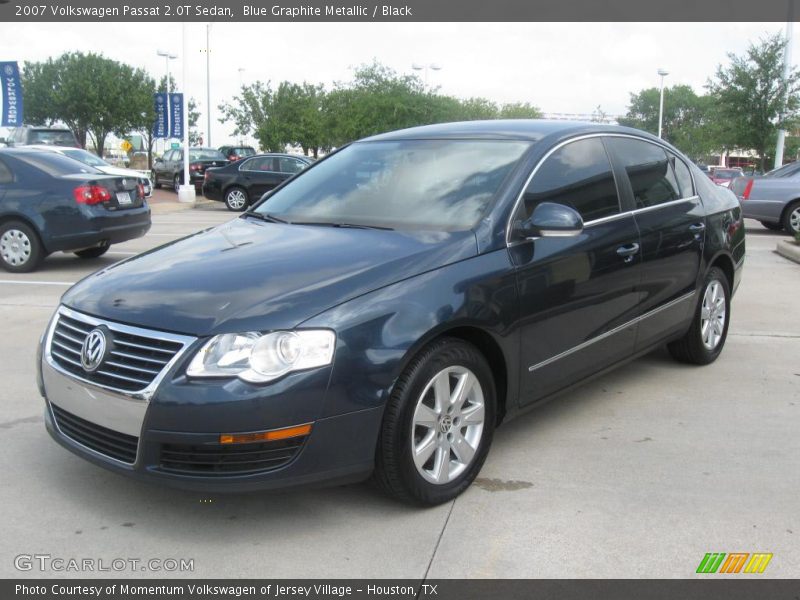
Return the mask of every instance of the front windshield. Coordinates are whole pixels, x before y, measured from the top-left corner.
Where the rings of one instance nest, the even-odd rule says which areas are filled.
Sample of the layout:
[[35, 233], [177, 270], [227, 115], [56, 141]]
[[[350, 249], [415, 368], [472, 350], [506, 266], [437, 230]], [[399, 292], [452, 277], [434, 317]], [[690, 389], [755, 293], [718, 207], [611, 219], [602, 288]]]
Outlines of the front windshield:
[[54, 145], [58, 146], [65, 145], [69, 146], [74, 145], [75, 141], [73, 136], [69, 131], [53, 130], [32, 130], [30, 134], [29, 144], [39, 144]]
[[716, 170], [714, 173], [714, 177], [721, 179], [733, 179], [742, 175], [742, 172], [738, 170]]
[[502, 183], [531, 144], [520, 141], [436, 140], [408, 140], [404, 141], [360, 142], [348, 146], [297, 177], [288, 185], [274, 193], [257, 211], [286, 221], [301, 223], [346, 224], [418, 230], [457, 231], [472, 228], [485, 213]]
[[199, 148], [197, 149], [190, 149], [189, 156], [190, 161], [211, 160], [228, 160], [218, 150]]
[[101, 159], [97, 156], [87, 151], [79, 149], [72, 150], [64, 150], [62, 153], [71, 158], [93, 167], [100, 167], [109, 166], [108, 163]]

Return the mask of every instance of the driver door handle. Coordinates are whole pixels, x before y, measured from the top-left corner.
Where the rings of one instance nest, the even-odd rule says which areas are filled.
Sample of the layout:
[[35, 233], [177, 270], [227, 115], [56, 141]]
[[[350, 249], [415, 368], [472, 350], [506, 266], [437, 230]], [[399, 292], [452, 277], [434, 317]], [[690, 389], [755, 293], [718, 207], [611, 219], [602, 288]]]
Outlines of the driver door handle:
[[618, 256], [623, 257], [625, 263], [631, 263], [638, 252], [640, 248], [639, 243], [632, 243], [630, 244], [624, 245], [617, 248], [616, 252]]

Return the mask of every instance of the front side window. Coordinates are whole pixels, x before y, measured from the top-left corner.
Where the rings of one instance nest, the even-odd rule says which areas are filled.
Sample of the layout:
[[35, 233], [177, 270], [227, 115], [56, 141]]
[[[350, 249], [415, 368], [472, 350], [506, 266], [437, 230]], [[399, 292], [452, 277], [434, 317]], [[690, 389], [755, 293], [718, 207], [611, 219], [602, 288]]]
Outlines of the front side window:
[[278, 168], [279, 172], [284, 173], [292, 174], [300, 172], [306, 166], [302, 162], [292, 158], [280, 157], [278, 160]]
[[555, 151], [540, 166], [523, 195], [524, 218], [530, 217], [535, 207], [542, 202], [551, 202], [570, 206], [578, 212], [585, 222], [602, 218], [618, 213], [620, 209], [618, 194], [611, 166], [602, 141], [598, 138], [590, 138], [569, 143]]
[[681, 198], [681, 193], [676, 177], [666, 153], [661, 147], [646, 141], [627, 138], [612, 137], [608, 139], [609, 148], [627, 174], [631, 185], [636, 209], [651, 207]]
[[457, 231], [471, 229], [492, 206], [496, 193], [532, 143], [523, 141], [468, 140], [398, 140], [354, 143], [300, 174], [289, 184], [275, 192], [257, 211], [296, 223], [346, 224], [416, 230]]

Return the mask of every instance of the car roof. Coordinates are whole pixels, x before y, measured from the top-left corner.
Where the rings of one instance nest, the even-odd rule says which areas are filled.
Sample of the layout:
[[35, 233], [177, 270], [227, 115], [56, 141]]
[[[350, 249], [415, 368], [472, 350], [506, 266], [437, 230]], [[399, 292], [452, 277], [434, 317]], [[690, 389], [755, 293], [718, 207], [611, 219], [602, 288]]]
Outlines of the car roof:
[[359, 141], [382, 141], [420, 139], [482, 139], [538, 141], [550, 135], [557, 135], [591, 133], [617, 133], [621, 132], [633, 134], [648, 138], [654, 137], [647, 133], [639, 130], [622, 126], [587, 122], [539, 119], [517, 119], [513, 120], [491, 120], [456, 122], [415, 127], [381, 134], [365, 138]]

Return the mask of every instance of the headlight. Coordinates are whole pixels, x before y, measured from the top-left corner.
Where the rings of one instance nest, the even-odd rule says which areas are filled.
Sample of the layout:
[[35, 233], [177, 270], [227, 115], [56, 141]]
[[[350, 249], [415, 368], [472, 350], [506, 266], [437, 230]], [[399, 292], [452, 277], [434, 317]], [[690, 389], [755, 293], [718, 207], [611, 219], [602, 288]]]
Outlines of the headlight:
[[217, 335], [206, 343], [193, 358], [187, 370], [187, 375], [191, 377], [238, 377], [248, 382], [259, 383], [269, 382], [291, 372], [329, 365], [332, 361], [335, 345], [335, 333], [329, 330], [299, 330], [295, 331], [282, 331], [265, 334], [254, 332]]

